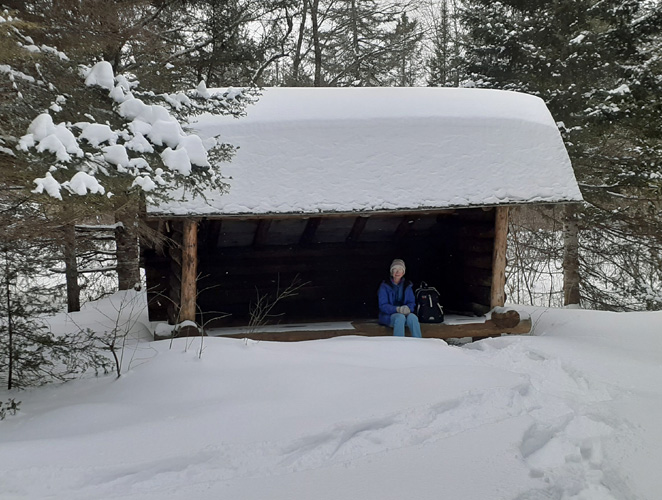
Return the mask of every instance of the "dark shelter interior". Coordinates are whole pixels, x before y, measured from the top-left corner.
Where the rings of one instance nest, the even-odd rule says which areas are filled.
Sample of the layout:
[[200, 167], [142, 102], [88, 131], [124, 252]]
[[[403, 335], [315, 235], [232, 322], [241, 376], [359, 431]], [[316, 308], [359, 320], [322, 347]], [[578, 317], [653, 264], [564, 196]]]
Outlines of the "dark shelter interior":
[[[388, 279], [389, 266], [393, 258], [403, 258], [407, 266], [406, 278], [414, 282], [415, 289], [423, 280], [439, 290], [445, 311], [466, 314], [484, 314], [490, 307], [495, 208], [472, 208], [470, 209], [339, 215], [258, 217], [254, 216], [202, 219], [198, 226], [198, 322], [210, 326], [246, 325], [259, 299], [268, 305], [280, 293], [291, 286], [297, 287], [296, 294], [280, 300], [270, 312], [270, 323], [374, 319], [377, 315], [377, 289], [382, 280]], [[175, 242], [181, 241], [181, 220], [160, 221], [159, 227], [174, 243], [160, 250], [146, 249], [143, 254], [147, 274], [150, 320], [176, 322], [176, 299], [180, 291], [182, 253]]]

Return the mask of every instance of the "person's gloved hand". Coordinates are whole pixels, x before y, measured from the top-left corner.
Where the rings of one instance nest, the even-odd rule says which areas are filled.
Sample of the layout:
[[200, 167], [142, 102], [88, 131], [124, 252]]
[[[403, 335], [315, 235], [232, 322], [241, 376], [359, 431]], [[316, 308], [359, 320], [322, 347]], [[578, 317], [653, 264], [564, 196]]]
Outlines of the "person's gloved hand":
[[396, 307], [396, 311], [399, 313], [406, 315], [410, 314], [411, 311], [407, 305], [402, 305], [404, 306], [400, 306]]

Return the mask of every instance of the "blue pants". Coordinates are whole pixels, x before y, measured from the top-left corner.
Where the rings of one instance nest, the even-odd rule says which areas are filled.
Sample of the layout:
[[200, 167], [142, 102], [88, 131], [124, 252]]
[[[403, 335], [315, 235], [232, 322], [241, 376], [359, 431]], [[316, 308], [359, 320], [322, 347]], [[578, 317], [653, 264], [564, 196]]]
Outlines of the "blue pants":
[[411, 313], [406, 316], [400, 313], [395, 313], [391, 315], [390, 321], [390, 325], [394, 330], [394, 336], [405, 337], [405, 324], [411, 332], [412, 337], [421, 338], [421, 330], [418, 318], [415, 314]]

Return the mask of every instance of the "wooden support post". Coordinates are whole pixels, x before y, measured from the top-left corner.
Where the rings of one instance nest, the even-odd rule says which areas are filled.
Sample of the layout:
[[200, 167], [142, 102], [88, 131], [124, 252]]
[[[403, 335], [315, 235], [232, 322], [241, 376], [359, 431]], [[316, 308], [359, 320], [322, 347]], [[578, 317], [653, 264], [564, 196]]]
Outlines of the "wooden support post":
[[186, 219], [183, 224], [182, 256], [181, 279], [181, 297], [179, 321], [195, 321], [196, 317], [197, 279], [197, 228], [198, 224], [196, 220]]
[[495, 220], [495, 229], [492, 264], [492, 278], [490, 304], [492, 308], [499, 306], [503, 306], [505, 302], [505, 279], [506, 257], [507, 242], [508, 222], [508, 207], [500, 207], [496, 207]]

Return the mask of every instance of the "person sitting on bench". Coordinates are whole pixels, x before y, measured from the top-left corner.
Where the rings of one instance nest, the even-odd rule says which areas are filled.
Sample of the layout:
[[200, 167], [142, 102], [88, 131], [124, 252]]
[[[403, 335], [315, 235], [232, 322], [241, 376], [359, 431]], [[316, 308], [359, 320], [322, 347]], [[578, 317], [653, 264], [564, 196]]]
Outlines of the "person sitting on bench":
[[415, 305], [415, 299], [412, 282], [403, 279], [406, 269], [404, 261], [400, 259], [394, 259], [390, 267], [390, 279], [382, 282], [378, 291], [379, 315], [379, 323], [386, 326], [392, 327], [394, 336], [405, 337], [405, 324], [411, 332], [412, 337], [421, 338], [421, 330], [418, 318], [413, 312]]

